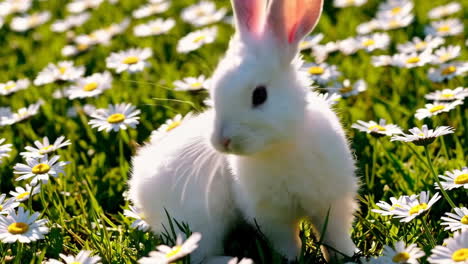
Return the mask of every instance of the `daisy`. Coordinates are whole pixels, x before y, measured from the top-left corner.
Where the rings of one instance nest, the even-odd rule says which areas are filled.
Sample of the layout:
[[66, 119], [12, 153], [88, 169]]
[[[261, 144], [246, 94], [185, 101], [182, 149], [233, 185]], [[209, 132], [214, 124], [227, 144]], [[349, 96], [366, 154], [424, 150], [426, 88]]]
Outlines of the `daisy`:
[[49, 228], [45, 226], [49, 221], [45, 219], [37, 220], [40, 214], [38, 211], [30, 215], [29, 210], [25, 211], [23, 207], [19, 207], [17, 213], [13, 211], [7, 216], [0, 216], [0, 240], [4, 243], [13, 243], [17, 241], [21, 243], [28, 243], [39, 240], [39, 239], [43, 239], [45, 234], [49, 233]]
[[9, 152], [11, 152], [12, 148], [12, 144], [6, 144], [2, 145], [5, 141], [5, 139], [4, 138], [0, 138], [0, 165], [2, 162], [2, 158], [7, 157], [9, 157]]
[[132, 15], [133, 17], [138, 19], [148, 17], [153, 15], [156, 14], [162, 13], [168, 10], [170, 6], [170, 1], [156, 0], [158, 1], [153, 1], [150, 3], [144, 5], [133, 11]]
[[418, 37], [413, 37], [413, 39], [409, 42], [407, 42], [403, 44], [398, 44], [397, 46], [397, 50], [402, 53], [422, 52], [428, 49], [434, 49], [438, 47], [443, 44], [444, 44], [445, 40], [441, 37], [430, 35], [429, 35], [422, 39]]
[[60, 261], [53, 259], [48, 260], [45, 264], [77, 264], [75, 263], [82, 264], [97, 264], [102, 259], [98, 256], [91, 256], [92, 252], [90, 251], [85, 250], [81, 250], [76, 256], [70, 255], [59, 254], [59, 255], [65, 262]]
[[341, 74], [337, 69], [338, 68], [334, 65], [329, 65], [326, 63], [308, 63], [303, 66], [302, 69], [303, 70], [307, 72], [310, 79], [311, 80], [318, 83], [323, 85], [327, 83], [332, 80], [336, 80]]
[[416, 127], [409, 130], [410, 134], [404, 134], [401, 136], [393, 136], [390, 141], [396, 141], [411, 142], [419, 146], [424, 146], [430, 144], [435, 141], [437, 137], [445, 135], [454, 133], [453, 127], [443, 126], [438, 127], [434, 130], [432, 129], [428, 129], [427, 125], [423, 125], [421, 129]]
[[32, 0], [8, 0], [0, 2], [0, 17], [3, 16], [7, 16], [14, 13], [23, 13], [27, 12], [30, 8], [32, 4]]
[[21, 152], [20, 155], [24, 158], [40, 158], [51, 153], [56, 151], [56, 150], [66, 146], [71, 145], [71, 144], [70, 140], [65, 140], [65, 136], [59, 136], [61, 137], [57, 138], [53, 144], [50, 144], [49, 141], [48, 137], [44, 137], [42, 142], [38, 140], [37, 139], [34, 143], [35, 147], [27, 146], [24, 148], [28, 151], [26, 152]]
[[227, 12], [226, 8], [222, 8], [216, 11], [216, 6], [213, 2], [209, 1], [201, 1], [197, 3], [182, 10], [181, 17], [184, 21], [198, 27], [204, 26], [221, 21], [225, 16]]
[[145, 67], [149, 65], [149, 64], [146, 60], [152, 56], [152, 50], [149, 48], [132, 48], [127, 50], [115, 53], [111, 53], [111, 55], [106, 58], [106, 64], [108, 68], [115, 69], [117, 73], [122, 73], [123, 71], [127, 71], [131, 73], [141, 72]]
[[0, 126], [11, 125], [13, 120], [12, 118], [13, 114], [11, 108], [9, 107], [0, 107]]
[[390, 200], [391, 204], [388, 203], [384, 201], [379, 201], [379, 202], [375, 204], [381, 209], [373, 209], [370, 211], [377, 213], [378, 213], [384, 216], [394, 215], [395, 213], [395, 209], [397, 208], [401, 208], [403, 204], [407, 204], [411, 202], [412, 201], [417, 199], [418, 195], [413, 195], [409, 196], [403, 195], [405, 196], [400, 196], [398, 199], [394, 197], [391, 197]]
[[124, 210], [124, 215], [131, 218], [133, 218], [136, 220], [131, 224], [131, 228], [135, 228], [137, 229], [145, 232], [149, 230], [150, 228], [149, 224], [145, 221], [145, 218], [143, 213], [139, 208], [129, 205], [130, 210]]
[[447, 216], [441, 217], [441, 220], [446, 221], [441, 223], [441, 225], [446, 226], [444, 230], [449, 230], [452, 232], [459, 230], [463, 230], [468, 229], [468, 210], [465, 206], [460, 208], [454, 208], [455, 213], [456, 214], [448, 212], [444, 214]]
[[445, 89], [433, 92], [426, 95], [425, 96], [426, 100], [441, 101], [448, 101], [461, 100], [463, 101], [467, 96], [468, 98], [468, 88], [458, 87], [454, 89]]
[[361, 79], [357, 81], [353, 84], [347, 79], [345, 79], [342, 83], [340, 82], [335, 82], [332, 87], [328, 87], [327, 90], [333, 93], [338, 93], [344, 97], [348, 97], [356, 95], [364, 91], [366, 91], [367, 87], [367, 85], [365, 81]]
[[360, 6], [366, 3], [368, 1], [366, 0], [334, 0], [333, 2], [333, 6], [339, 8], [341, 8], [353, 6]]
[[14, 17], [11, 22], [10, 24], [10, 28], [14, 31], [19, 32], [23, 32], [41, 25], [47, 22], [50, 18], [50, 12], [46, 11], [42, 12], [40, 12], [29, 15], [27, 15], [19, 17]]
[[451, 46], [443, 47], [439, 48], [439, 49], [434, 51], [434, 53], [432, 63], [435, 64], [440, 64], [445, 63], [460, 56], [461, 51], [461, 47], [460, 46], [456, 46], [450, 45]]
[[34, 81], [34, 85], [38, 86], [51, 83], [58, 81], [74, 81], [84, 75], [85, 69], [83, 66], [75, 67], [73, 61], [61, 61], [56, 64], [50, 63], [40, 72]]
[[412, 244], [407, 247], [403, 241], [399, 241], [395, 243], [394, 248], [389, 246], [385, 245], [383, 251], [383, 258], [388, 258], [389, 262], [390, 263], [419, 264], [418, 259], [426, 255], [420, 248], [418, 248], [416, 244]]
[[130, 104], [123, 103], [115, 105], [109, 105], [107, 109], [97, 109], [95, 113], [90, 116], [94, 118], [88, 122], [93, 128], [97, 127], [99, 131], [105, 130], [106, 132], [113, 131], [117, 132], [121, 129], [126, 131], [127, 126], [135, 128], [138, 122], [140, 111]]
[[78, 79], [75, 84], [70, 86], [65, 92], [69, 99], [72, 100], [78, 98], [96, 97], [105, 91], [111, 88], [112, 84], [112, 76], [108, 71], [101, 73], [95, 73], [90, 76]]
[[450, 103], [442, 102], [435, 102], [432, 104], [426, 104], [425, 107], [417, 110], [415, 116], [417, 119], [421, 120], [427, 117], [431, 117], [439, 114], [443, 112], [448, 112], [455, 108], [458, 104], [459, 105], [463, 104], [463, 101], [459, 100], [455, 100], [457, 101], [449, 102]]
[[40, 180], [44, 185], [49, 181], [49, 176], [56, 177], [60, 174], [64, 174], [64, 166], [71, 162], [61, 161], [57, 163], [59, 156], [57, 155], [53, 156], [49, 161], [47, 154], [40, 158], [26, 158], [26, 164], [17, 163], [14, 167], [14, 173], [21, 175], [15, 180], [18, 181], [25, 179], [33, 178], [31, 183], [34, 187]]
[[375, 33], [375, 34], [357, 37], [357, 41], [360, 43], [361, 49], [368, 51], [366, 52], [370, 52], [377, 49], [387, 49], [389, 44], [390, 44], [390, 38], [388, 34], [386, 33]]
[[407, 54], [399, 53], [400, 54], [395, 54], [392, 59], [393, 61], [393, 65], [396, 66], [404, 68], [410, 68], [419, 67], [423, 66], [428, 63], [432, 60], [431, 50], [426, 50], [421, 53], [419, 53], [419, 54], [415, 52]]
[[379, 5], [379, 9], [376, 15], [376, 16], [379, 20], [390, 19], [395, 19], [393, 20], [401, 19], [406, 16], [410, 15], [414, 5], [412, 1], [404, 0], [400, 0], [398, 1], [386, 1], [382, 3]]
[[5, 214], [9, 214], [10, 212], [10, 211], [19, 206], [20, 203], [16, 201], [17, 200], [11, 198], [5, 200], [6, 196], [6, 194], [1, 194], [0, 197], [0, 215]]
[[468, 63], [464, 62], [456, 61], [457, 62], [452, 62], [439, 65], [439, 68], [430, 68], [428, 72], [429, 79], [434, 82], [441, 82], [445, 80], [449, 80], [454, 78], [454, 77], [463, 75], [464, 74], [468, 71]]
[[356, 53], [361, 47], [360, 41], [359, 43], [356, 38], [350, 37], [339, 41], [337, 43], [339, 51], [346, 55], [350, 55]]
[[55, 32], [64, 32], [72, 28], [80, 26], [86, 22], [90, 17], [90, 14], [86, 12], [75, 15], [72, 15], [66, 18], [67, 19], [59, 20], [55, 21], [51, 26], [52, 31]]
[[378, 124], [374, 121], [366, 122], [359, 120], [354, 124], [350, 127], [360, 130], [358, 131], [366, 132], [376, 137], [387, 136], [391, 136], [395, 134], [399, 134], [403, 133], [401, 129], [401, 128], [396, 125], [392, 124], [386, 124], [386, 120], [384, 119], [380, 119]]
[[3, 118], [4, 122], [3, 126], [4, 124], [9, 125], [17, 123], [27, 119], [37, 114], [40, 106], [44, 103], [40, 99], [37, 103], [33, 104], [32, 104], [27, 107], [20, 108], [17, 112], [11, 114], [9, 117]]
[[[438, 177], [446, 181], [445, 182], [441, 182], [442, 186], [445, 190], [450, 190], [461, 187], [468, 189], [468, 167], [466, 167], [459, 170], [447, 171], [444, 173], [448, 176], [440, 175]], [[438, 185], [436, 188], [439, 189]]]
[[161, 125], [158, 129], [152, 132], [152, 138], [158, 138], [168, 133], [174, 129], [178, 127], [182, 124], [184, 118], [183, 117], [181, 114], [177, 114], [174, 118], [166, 120], [165, 124]]
[[381, 55], [377, 56], [373, 56], [371, 57], [372, 63], [372, 65], [376, 67], [387, 66], [393, 65], [393, 57], [388, 55]]
[[462, 22], [458, 19], [447, 19], [445, 20], [435, 21], [431, 22], [430, 26], [426, 26], [425, 31], [426, 34], [429, 35], [439, 36], [441, 37], [458, 35], [463, 33], [463, 26]]
[[311, 36], [308, 36], [302, 40], [299, 44], [299, 48], [301, 51], [304, 50], [310, 49], [319, 44], [319, 43], [324, 37], [325, 36], [321, 33], [316, 34]]
[[170, 18], [165, 20], [161, 18], [158, 18], [147, 23], [138, 25], [134, 27], [134, 32], [135, 36], [142, 37], [152, 36], [165, 34], [166, 33], [172, 29], [175, 25], [176, 24], [174, 19]]
[[138, 263], [143, 264], [166, 263], [170, 263], [175, 261], [187, 255], [192, 253], [198, 246], [198, 242], [200, 241], [202, 237], [200, 233], [193, 233], [186, 241], [182, 243], [182, 239], [180, 235], [178, 235], [177, 240], [176, 246], [170, 247], [165, 245], [161, 245], [157, 247], [157, 251], [153, 251], [149, 253], [150, 257], [145, 257], [139, 260]]
[[109, 26], [102, 29], [100, 30], [103, 30], [111, 35], [111, 37], [113, 37], [119, 34], [121, 34], [127, 29], [130, 24], [130, 19], [126, 18], [119, 23], [114, 23]]
[[196, 50], [203, 46], [203, 45], [213, 43], [217, 35], [217, 27], [209, 27], [211, 28], [206, 28], [192, 32], [187, 35], [183, 37], [178, 41], [177, 48], [177, 52], [182, 53], [188, 53], [192, 51]]
[[432, 264], [455, 264], [466, 263], [468, 260], [468, 234], [467, 230], [462, 232], [455, 232], [453, 238], [444, 239], [443, 246], [437, 246], [431, 250], [431, 254], [427, 261]]
[[424, 212], [430, 209], [434, 203], [438, 201], [442, 197], [437, 193], [429, 200], [430, 193], [422, 191], [418, 198], [419, 199], [411, 200], [412, 201], [407, 200], [407, 203], [403, 204], [399, 207], [395, 208], [394, 218], [401, 218], [400, 221], [403, 222], [409, 222]]
[[380, 24], [379, 23], [376, 19], [372, 19], [372, 20], [359, 24], [356, 28], [357, 33], [360, 34], [368, 34], [375, 30], [379, 29]]
[[239, 261], [237, 257], [230, 259], [229, 262], [226, 264], [254, 264], [253, 260], [252, 260], [248, 258], [243, 258]]
[[428, 13], [428, 17], [431, 19], [439, 19], [443, 17], [451, 15], [460, 11], [462, 7], [460, 3], [456, 2], [450, 2], [450, 3], [432, 8]]
[[334, 93], [319, 93], [315, 91], [311, 91], [307, 93], [306, 100], [309, 104], [313, 104], [315, 101], [317, 99], [325, 101], [328, 105], [332, 106], [336, 104], [340, 101], [342, 97], [340, 94]]
[[395, 17], [381, 18], [376, 21], [379, 23], [379, 28], [383, 30], [392, 30], [406, 27], [412, 23], [414, 19], [414, 15], [410, 14], [407, 15], [399, 17]]
[[13, 196], [17, 202], [22, 202], [39, 193], [41, 189], [41, 185], [32, 186], [26, 183], [25, 188], [21, 187], [15, 187], [15, 191], [10, 191], [9, 194]]
[[204, 89], [208, 89], [209, 87], [210, 79], [205, 79], [207, 78], [203, 75], [198, 76], [200, 77], [187, 77], [182, 80], [178, 80], [173, 83], [176, 91], [194, 91]]
[[13, 81], [9, 81], [5, 83], [0, 83], [0, 95], [4, 95], [4, 96], [12, 94], [18, 91], [26, 89], [29, 87], [30, 83], [29, 79], [19, 79], [21, 80]]
[[72, 2], [68, 3], [66, 7], [69, 12], [74, 13], [80, 13], [86, 10], [87, 9], [94, 9], [98, 7], [103, 1], [104, 0], [73, 0]]

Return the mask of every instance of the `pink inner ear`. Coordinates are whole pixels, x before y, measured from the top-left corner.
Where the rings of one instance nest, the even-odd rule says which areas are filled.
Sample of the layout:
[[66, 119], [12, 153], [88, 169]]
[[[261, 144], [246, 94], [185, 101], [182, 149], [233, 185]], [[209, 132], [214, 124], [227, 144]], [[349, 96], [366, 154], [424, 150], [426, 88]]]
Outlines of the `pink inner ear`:
[[287, 32], [288, 43], [292, 43], [298, 41], [307, 34], [311, 31], [317, 22], [320, 16], [322, 8], [322, 0], [279, 0], [283, 1], [282, 12], [285, 25]]
[[232, 2], [236, 16], [237, 22], [240, 30], [244, 32], [248, 32], [255, 36], [259, 36], [263, 30], [263, 26], [265, 21], [266, 11], [266, 0], [232, 0]]

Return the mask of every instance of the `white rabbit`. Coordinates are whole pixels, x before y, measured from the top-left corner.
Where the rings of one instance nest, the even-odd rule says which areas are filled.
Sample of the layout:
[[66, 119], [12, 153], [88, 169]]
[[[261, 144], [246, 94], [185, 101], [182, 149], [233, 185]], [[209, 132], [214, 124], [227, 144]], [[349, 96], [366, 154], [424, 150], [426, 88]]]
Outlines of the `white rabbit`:
[[298, 223], [308, 217], [320, 231], [328, 214], [329, 218], [325, 235], [325, 243], [342, 253], [352, 255], [355, 249], [349, 234], [356, 206], [355, 198], [358, 187], [354, 163], [344, 132], [336, 115], [325, 101], [320, 98], [305, 100], [309, 85], [306, 74], [300, 70], [303, 61], [297, 56], [299, 43], [314, 27], [320, 16], [324, 0], [270, 0], [267, 8], [267, 0], [232, 0], [236, 19], [236, 33], [223, 60], [219, 64], [212, 78], [211, 95], [215, 108], [195, 117], [188, 118], [179, 126], [162, 139], [156, 139], [138, 153], [133, 162], [133, 175], [130, 181], [130, 197], [143, 211], [154, 232], [162, 232], [162, 223], [166, 223], [164, 208], [176, 219], [187, 222], [193, 230], [203, 234], [203, 239], [195, 256], [196, 260], [221, 254], [223, 238], [228, 230], [239, 218], [237, 207], [248, 222], [256, 221], [275, 248], [291, 260], [296, 258], [300, 250]]

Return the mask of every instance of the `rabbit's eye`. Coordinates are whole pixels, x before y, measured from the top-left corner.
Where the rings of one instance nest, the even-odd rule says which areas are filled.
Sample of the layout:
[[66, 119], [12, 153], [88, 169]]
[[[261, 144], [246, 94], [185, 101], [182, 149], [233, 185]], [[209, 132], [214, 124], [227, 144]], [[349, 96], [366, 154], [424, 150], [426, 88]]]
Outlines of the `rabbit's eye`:
[[259, 85], [261, 86], [257, 86], [253, 92], [252, 99], [252, 103], [253, 107], [256, 107], [264, 103], [267, 99], [267, 90], [265, 86], [263, 85]]

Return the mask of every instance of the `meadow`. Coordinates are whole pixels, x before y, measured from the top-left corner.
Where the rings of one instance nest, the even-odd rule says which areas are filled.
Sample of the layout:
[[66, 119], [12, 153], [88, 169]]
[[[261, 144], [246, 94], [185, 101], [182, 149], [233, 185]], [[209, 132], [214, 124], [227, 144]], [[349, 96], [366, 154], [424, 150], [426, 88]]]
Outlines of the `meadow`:
[[[132, 157], [149, 139], [177, 128], [187, 113], [202, 111], [209, 107], [207, 87], [210, 83], [204, 79], [183, 80], [188, 77], [210, 76], [223, 54], [234, 31], [229, 1], [215, 1], [217, 14], [182, 14], [187, 7], [197, 4], [196, 0], [148, 1], [144, 0], [84, 1], [17, 1], [25, 6], [9, 4], [13, 0], [2, 0], [0, 7], [0, 263], [96, 263], [98, 259], [78, 260], [72, 257], [87, 249], [103, 263], [136, 263], [159, 245], [175, 246], [177, 233], [197, 232], [175, 218], [165, 234], [153, 234], [126, 198]], [[322, 94], [338, 113], [356, 158], [357, 174], [361, 182], [358, 199], [359, 207], [351, 233], [359, 252], [343, 261], [353, 263], [468, 263], [468, 200], [468, 113], [467, 102], [468, 42], [466, 36], [468, 24], [468, 2], [440, 0], [336, 1], [326, 0], [322, 16], [310, 39], [301, 46], [306, 70], [314, 81], [314, 91]], [[241, 225], [224, 242], [226, 255], [251, 258], [257, 263], [285, 263], [281, 255], [272, 248], [262, 235], [261, 228]], [[320, 237], [314, 235], [308, 223], [304, 221], [301, 234], [304, 247], [297, 263], [326, 263], [320, 251]], [[56, 21], [84, 12], [88, 14], [65, 25], [53, 25]], [[166, 19], [167, 25], [158, 24], [137, 30], [138, 26], [158, 18]], [[24, 222], [26, 209], [36, 217], [26, 227], [11, 221]], [[429, 13], [435, 6], [457, 3], [460, 7]], [[50, 12], [14, 22], [17, 17], [44, 11]], [[189, 33], [205, 28], [209, 30], [181, 41]], [[155, 7], [151, 10], [135, 11], [151, 1]], [[438, 131], [407, 131], [425, 126]], [[434, 252], [447, 244], [454, 245], [449, 251]], [[177, 263], [189, 263], [189, 257], [177, 259]], [[109, 110], [109, 105], [130, 104], [134, 107], [121, 105]], [[116, 54], [133, 48], [146, 49]], [[115, 114], [135, 112], [132, 117]], [[63, 135], [62, 145], [53, 143]], [[459, 19], [440, 24], [450, 18]], [[71, 61], [73, 65], [58, 62]]]

